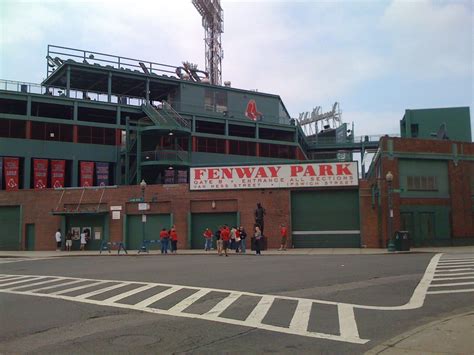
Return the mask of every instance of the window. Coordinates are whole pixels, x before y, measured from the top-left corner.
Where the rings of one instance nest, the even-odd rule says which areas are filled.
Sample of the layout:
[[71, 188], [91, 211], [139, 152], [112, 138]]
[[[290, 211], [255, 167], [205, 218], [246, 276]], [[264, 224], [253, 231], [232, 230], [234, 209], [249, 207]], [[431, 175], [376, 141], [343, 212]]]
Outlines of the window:
[[438, 189], [437, 181], [436, 176], [408, 176], [407, 179], [407, 189], [410, 191], [437, 191]]
[[205, 109], [209, 111], [218, 112], [222, 112], [222, 113], [227, 111], [227, 91], [216, 90], [205, 88]]
[[411, 124], [411, 137], [414, 138], [418, 137], [419, 129], [419, 125], [417, 124]]

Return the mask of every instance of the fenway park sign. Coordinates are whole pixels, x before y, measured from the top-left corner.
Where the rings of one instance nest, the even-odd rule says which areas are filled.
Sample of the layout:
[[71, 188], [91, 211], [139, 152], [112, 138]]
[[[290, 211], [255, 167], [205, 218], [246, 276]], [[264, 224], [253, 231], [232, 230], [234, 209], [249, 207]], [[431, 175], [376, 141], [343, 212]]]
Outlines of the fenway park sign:
[[309, 187], [354, 186], [358, 186], [358, 181], [357, 162], [346, 162], [344, 163], [320, 163], [298, 164], [266, 165], [219, 167], [211, 167], [191, 168], [190, 185], [190, 190], [248, 189], [265, 188], [286, 188]]

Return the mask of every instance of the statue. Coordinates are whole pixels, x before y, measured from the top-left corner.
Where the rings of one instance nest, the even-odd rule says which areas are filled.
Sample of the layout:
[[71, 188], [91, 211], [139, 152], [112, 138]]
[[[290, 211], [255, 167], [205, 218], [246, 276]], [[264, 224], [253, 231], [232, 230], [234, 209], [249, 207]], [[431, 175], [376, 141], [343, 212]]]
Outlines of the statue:
[[257, 207], [255, 211], [255, 224], [259, 226], [261, 231], [262, 235], [264, 235], [264, 217], [266, 213], [264, 208], [262, 207], [261, 203], [257, 203]]

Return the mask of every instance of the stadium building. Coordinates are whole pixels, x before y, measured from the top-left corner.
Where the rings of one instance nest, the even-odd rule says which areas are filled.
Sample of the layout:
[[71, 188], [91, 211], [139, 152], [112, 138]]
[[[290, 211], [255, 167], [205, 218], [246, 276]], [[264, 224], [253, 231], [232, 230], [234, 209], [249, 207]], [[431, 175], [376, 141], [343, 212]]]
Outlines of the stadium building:
[[[87, 228], [91, 236], [87, 249], [99, 249], [104, 242], [123, 242], [128, 249], [139, 249], [144, 240], [156, 239], [161, 229], [176, 224], [180, 248], [203, 248], [202, 232], [207, 226], [213, 230], [222, 224], [243, 225], [250, 233], [254, 226], [256, 204], [261, 203], [265, 209], [265, 234], [269, 248], [279, 247], [279, 225], [284, 222], [289, 228], [290, 245], [296, 247], [385, 247], [396, 230], [409, 230], [414, 245], [443, 245], [474, 244], [474, 146], [471, 135], [469, 107], [406, 111], [400, 123], [400, 137], [355, 137], [353, 128], [343, 124], [318, 126], [308, 115], [292, 120], [279, 95], [233, 88], [228, 81], [224, 86], [210, 84], [205, 73], [188, 63], [178, 67], [95, 52], [48, 45], [47, 60], [47, 78], [40, 84], [0, 80], [0, 250], [51, 250], [55, 248], [54, 232], [58, 229], [79, 233]], [[353, 158], [354, 153], [361, 154], [363, 163], [360, 170]], [[376, 153], [370, 167], [364, 156], [368, 152]], [[313, 123], [314, 133], [303, 129], [309, 123]]]

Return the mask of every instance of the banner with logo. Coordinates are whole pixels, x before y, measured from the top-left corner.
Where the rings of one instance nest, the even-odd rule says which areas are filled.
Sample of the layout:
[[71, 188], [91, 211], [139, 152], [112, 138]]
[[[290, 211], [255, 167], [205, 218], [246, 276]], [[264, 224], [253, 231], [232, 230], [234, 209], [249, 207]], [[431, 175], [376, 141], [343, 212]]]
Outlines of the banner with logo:
[[34, 189], [40, 189], [47, 188], [48, 168], [48, 160], [46, 159], [33, 159], [33, 173]]
[[109, 184], [109, 163], [100, 162], [96, 162], [96, 178], [97, 186], [108, 186]]
[[64, 187], [65, 173], [65, 160], [51, 160], [51, 184], [52, 188], [60, 188]]
[[80, 186], [83, 187], [88, 187], [93, 186], [94, 170], [94, 162], [80, 162]]
[[19, 158], [3, 158], [4, 167], [3, 168], [4, 172], [6, 191], [19, 190]]
[[3, 157], [0, 157], [0, 190], [2, 190], [3, 186]]
[[353, 186], [358, 186], [358, 173], [357, 162], [346, 162], [342, 163], [319, 163], [297, 164], [266, 165], [219, 167], [190, 168], [190, 190], [212, 190], [235, 189], [289, 188], [316, 187]]

